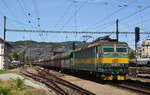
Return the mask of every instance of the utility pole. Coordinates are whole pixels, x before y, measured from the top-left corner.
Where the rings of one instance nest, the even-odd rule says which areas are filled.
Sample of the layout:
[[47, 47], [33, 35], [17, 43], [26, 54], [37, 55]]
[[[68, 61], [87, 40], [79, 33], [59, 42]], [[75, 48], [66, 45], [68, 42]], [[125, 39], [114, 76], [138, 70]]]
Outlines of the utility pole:
[[4, 64], [6, 70], [7, 66], [8, 68], [8, 64], [6, 64], [6, 45], [5, 44], [6, 40], [5, 42], [6, 38], [6, 16], [4, 16], [4, 39], [3, 37], [4, 41], [4, 62], [5, 66]]
[[119, 40], [118, 36], [119, 32], [119, 27], [118, 26], [119, 20], [117, 18], [116, 23], [116, 38], [118, 42]]
[[6, 16], [4, 16], [4, 42], [6, 38], [5, 39], [6, 33]]
[[138, 53], [137, 55], [138, 50], [137, 52], [137, 47], [136, 36], [135, 37], [135, 63], [137, 68], [137, 57]]

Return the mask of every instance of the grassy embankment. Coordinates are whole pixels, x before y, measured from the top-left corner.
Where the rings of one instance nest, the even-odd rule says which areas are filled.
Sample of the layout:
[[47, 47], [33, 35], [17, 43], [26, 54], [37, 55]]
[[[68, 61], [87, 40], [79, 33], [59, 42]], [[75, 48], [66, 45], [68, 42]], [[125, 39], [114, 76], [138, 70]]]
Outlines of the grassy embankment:
[[[24, 79], [9, 79], [11, 80], [7, 80], [3, 81], [5, 80], [0, 80], [0, 95], [46, 95], [45, 91], [40, 89], [36, 89], [30, 86], [25, 85], [24, 83]], [[7, 71], [0, 70], [0, 74], [10, 73], [12, 71], [10, 70], [5, 70]]]

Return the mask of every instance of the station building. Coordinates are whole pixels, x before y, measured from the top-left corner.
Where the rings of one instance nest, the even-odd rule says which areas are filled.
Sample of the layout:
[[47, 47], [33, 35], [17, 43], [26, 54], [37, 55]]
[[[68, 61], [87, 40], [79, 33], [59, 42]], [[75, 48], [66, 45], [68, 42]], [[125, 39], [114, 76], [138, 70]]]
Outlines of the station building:
[[[9, 62], [7, 54], [8, 56], [8, 54], [7, 50], [8, 52], [8, 47], [11, 47], [9, 46], [11, 45], [6, 42], [1, 38], [0, 39], [0, 70], [5, 69], [7, 69], [9, 64], [8, 65]], [[4, 52], [4, 44], [5, 46], [5, 55]]]
[[146, 40], [142, 42], [141, 57], [145, 58], [149, 57], [150, 59], [150, 39], [146, 39]]

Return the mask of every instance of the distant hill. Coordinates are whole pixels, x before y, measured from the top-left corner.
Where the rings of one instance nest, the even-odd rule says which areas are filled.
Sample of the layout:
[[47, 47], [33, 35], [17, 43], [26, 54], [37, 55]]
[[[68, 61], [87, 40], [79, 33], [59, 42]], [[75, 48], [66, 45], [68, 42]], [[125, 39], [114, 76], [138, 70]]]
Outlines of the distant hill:
[[83, 42], [77, 41], [73, 41], [59, 42], [53, 43], [55, 42], [38, 42], [30, 40], [25, 40], [27, 41], [22, 41], [10, 42], [8, 43], [12, 46], [9, 49], [9, 53], [15, 52], [19, 54], [24, 54], [26, 58], [27, 57], [31, 59], [40, 59], [49, 57], [61, 52], [65, 52], [72, 49], [72, 43], [75, 42], [76, 46], [76, 48], [80, 48], [83, 44]]

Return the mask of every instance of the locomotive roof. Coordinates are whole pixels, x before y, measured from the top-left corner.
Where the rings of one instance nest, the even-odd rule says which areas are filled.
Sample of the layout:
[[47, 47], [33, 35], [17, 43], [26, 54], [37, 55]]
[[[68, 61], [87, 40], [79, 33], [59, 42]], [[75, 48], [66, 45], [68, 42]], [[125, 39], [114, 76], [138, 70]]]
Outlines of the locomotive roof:
[[114, 41], [116, 42], [112, 41], [96, 41], [98, 42], [90, 43], [87, 45], [79, 49], [75, 50], [76, 51], [84, 50], [84, 49], [96, 46], [106, 44], [126, 44], [127, 46], [127, 43], [125, 42], [118, 42]]
[[74, 50], [70, 50], [62, 54], [61, 58], [68, 58], [73, 51]]

